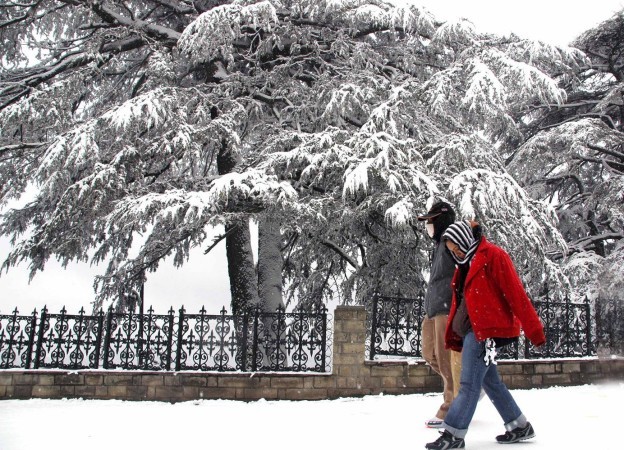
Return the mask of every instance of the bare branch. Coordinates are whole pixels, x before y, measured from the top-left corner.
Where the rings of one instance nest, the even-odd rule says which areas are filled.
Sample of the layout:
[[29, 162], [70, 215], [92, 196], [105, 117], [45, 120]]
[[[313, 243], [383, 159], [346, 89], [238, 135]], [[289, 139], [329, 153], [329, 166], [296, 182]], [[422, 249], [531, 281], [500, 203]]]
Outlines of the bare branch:
[[359, 270], [360, 267], [356, 260], [347, 254], [345, 250], [340, 247], [339, 245], [332, 241], [328, 240], [323, 240], [321, 243], [329, 248], [333, 250], [337, 253], [347, 262], [354, 268]]

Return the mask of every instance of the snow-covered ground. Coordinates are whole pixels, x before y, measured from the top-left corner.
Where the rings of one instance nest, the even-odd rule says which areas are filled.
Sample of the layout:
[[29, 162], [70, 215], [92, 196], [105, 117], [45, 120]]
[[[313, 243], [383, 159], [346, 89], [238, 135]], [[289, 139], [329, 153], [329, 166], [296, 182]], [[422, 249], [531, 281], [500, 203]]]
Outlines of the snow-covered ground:
[[[0, 401], [0, 449], [8, 450], [191, 449], [216, 449], [247, 448], [257, 450], [295, 449], [299, 450], [338, 449], [422, 449], [424, 444], [437, 438], [437, 431], [425, 427], [423, 422], [435, 412], [441, 401], [440, 394], [395, 396], [370, 396], [362, 398], [347, 398], [330, 401], [259, 401], [247, 403], [222, 400], [209, 400], [172, 404], [153, 402], [138, 402], [79, 400], [14, 400]], [[585, 449], [619, 448], [618, 437], [622, 424], [621, 409], [624, 402], [624, 380], [612, 384], [513, 391], [513, 395], [535, 428], [537, 437], [529, 441], [513, 445], [528, 450]], [[501, 421], [491, 403], [485, 398], [480, 403], [466, 439], [466, 449], [501, 450], [494, 437], [504, 431]]]

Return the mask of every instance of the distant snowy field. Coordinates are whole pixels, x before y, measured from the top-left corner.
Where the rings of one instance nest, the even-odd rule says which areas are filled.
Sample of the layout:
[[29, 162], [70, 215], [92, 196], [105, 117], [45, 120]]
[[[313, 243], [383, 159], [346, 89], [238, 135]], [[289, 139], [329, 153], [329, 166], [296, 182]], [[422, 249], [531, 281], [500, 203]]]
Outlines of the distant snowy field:
[[[330, 401], [259, 401], [247, 403], [223, 400], [208, 400], [173, 404], [154, 402], [138, 402], [82, 400], [0, 400], [0, 450], [67, 450], [208, 449], [250, 448], [255, 450], [382, 449], [419, 449], [437, 438], [437, 431], [425, 427], [423, 422], [436, 411], [441, 401], [441, 394], [398, 396], [369, 396], [362, 398], [347, 398]], [[523, 411], [535, 427], [537, 438], [515, 445], [526, 450], [587, 449], [618, 448], [617, 437], [622, 426], [621, 409], [624, 404], [624, 380], [612, 384], [525, 390], [514, 390], [513, 394]], [[466, 439], [466, 449], [502, 450], [493, 438], [505, 430], [492, 404], [485, 398], [480, 403]]]

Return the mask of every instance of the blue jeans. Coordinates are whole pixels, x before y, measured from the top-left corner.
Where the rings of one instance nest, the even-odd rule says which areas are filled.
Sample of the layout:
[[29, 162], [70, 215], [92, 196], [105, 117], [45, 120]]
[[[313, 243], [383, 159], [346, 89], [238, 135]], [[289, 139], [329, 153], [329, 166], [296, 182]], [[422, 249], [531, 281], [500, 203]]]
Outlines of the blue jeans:
[[464, 438], [477, 406], [482, 388], [493, 403], [503, 420], [507, 430], [511, 430], [517, 427], [526, 425], [526, 420], [508, 389], [499, 376], [496, 364], [486, 365], [484, 360], [485, 352], [485, 342], [477, 342], [473, 332], [469, 332], [463, 339], [462, 364], [459, 394], [452, 403], [444, 421], [443, 427], [457, 438]]

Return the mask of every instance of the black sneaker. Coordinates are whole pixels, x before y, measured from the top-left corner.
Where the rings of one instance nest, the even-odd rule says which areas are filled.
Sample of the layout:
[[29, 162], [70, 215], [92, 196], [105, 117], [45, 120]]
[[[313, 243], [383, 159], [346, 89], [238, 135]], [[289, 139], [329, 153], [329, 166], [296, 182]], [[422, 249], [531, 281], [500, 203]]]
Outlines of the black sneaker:
[[426, 444], [425, 448], [432, 450], [445, 450], [450, 449], [465, 448], [465, 443], [464, 439], [454, 437], [452, 434], [445, 430], [436, 441]]
[[525, 440], [535, 437], [535, 433], [533, 427], [528, 421], [524, 427], [518, 427], [510, 431], [506, 431], [504, 435], [500, 435], [496, 437], [497, 442], [503, 444], [509, 444], [514, 443]]

